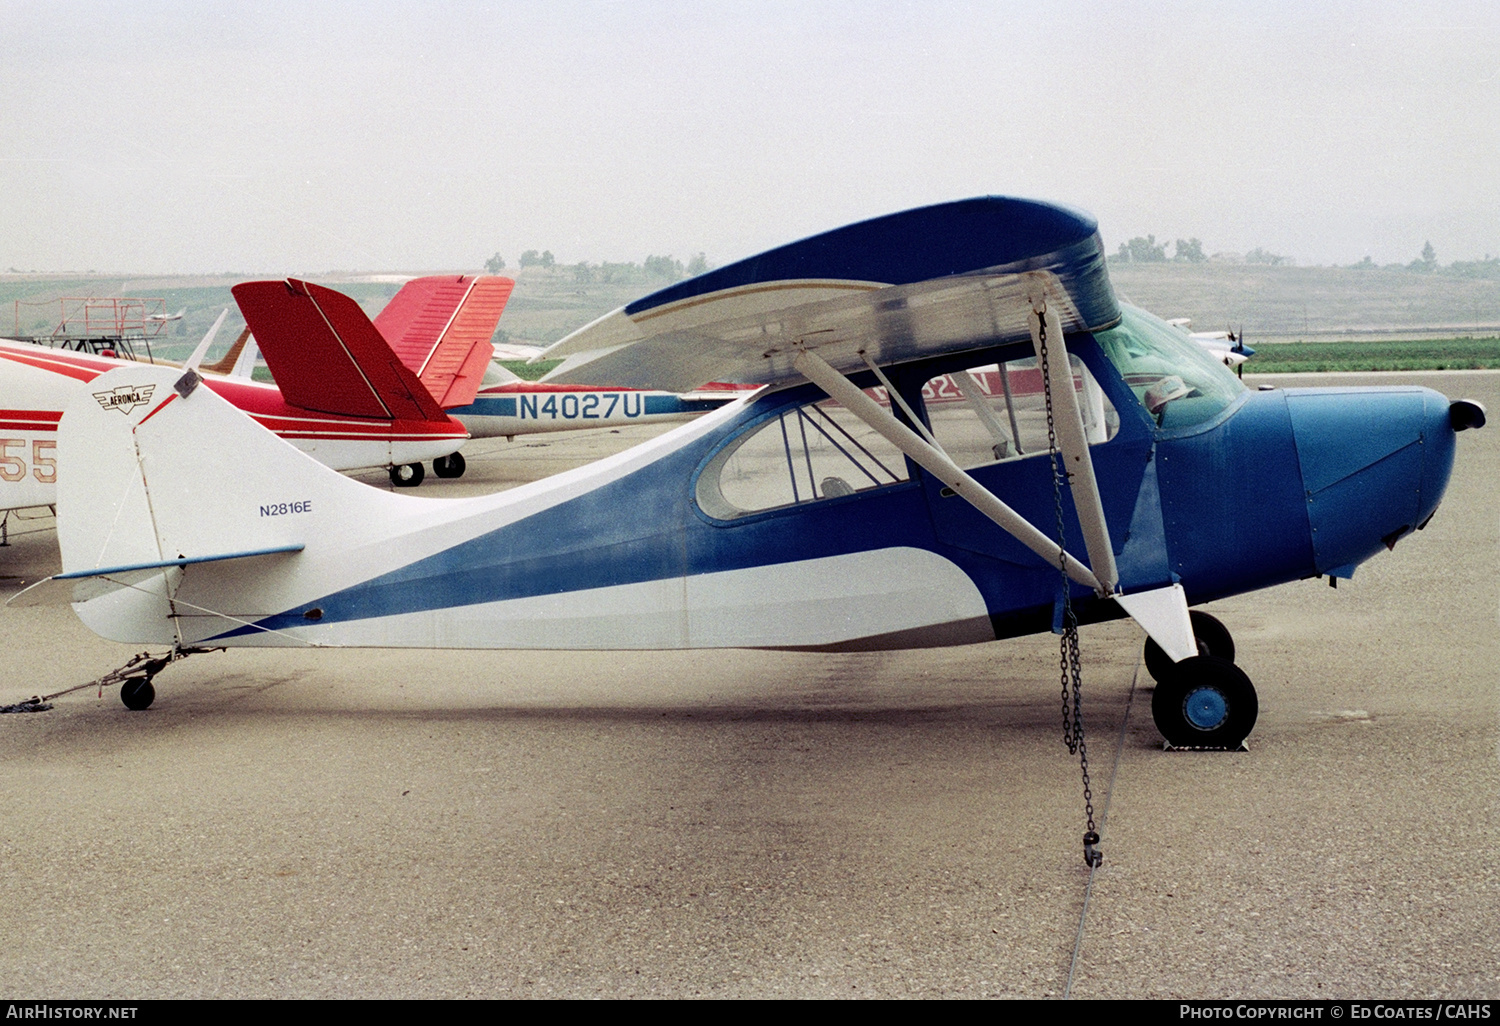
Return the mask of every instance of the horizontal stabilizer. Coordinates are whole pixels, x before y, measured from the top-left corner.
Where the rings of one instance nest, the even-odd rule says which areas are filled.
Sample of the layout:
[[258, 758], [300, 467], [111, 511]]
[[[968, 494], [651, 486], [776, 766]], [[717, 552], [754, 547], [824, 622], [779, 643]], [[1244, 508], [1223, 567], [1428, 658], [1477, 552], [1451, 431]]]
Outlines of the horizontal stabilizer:
[[305, 547], [301, 542], [261, 549], [192, 557], [185, 557], [55, 574], [50, 580], [69, 580], [128, 573], [134, 571], [180, 567], [197, 564], [248, 558], [268, 555], [301, 552]]
[[1027, 315], [1040, 300], [1056, 310], [1065, 331], [1100, 330], [1118, 322], [1120, 310], [1108, 278], [1101, 239], [1092, 217], [1054, 205], [999, 197], [981, 197], [876, 218], [784, 246], [676, 284], [612, 312], [557, 342], [536, 359], [566, 358], [544, 381], [687, 391], [709, 381], [768, 384], [801, 378], [792, 363], [799, 348], [813, 351], [840, 372], [863, 370], [866, 359], [884, 365], [1030, 339]]
[[355, 301], [335, 291], [307, 282], [292, 279], [241, 283], [231, 290], [286, 402], [307, 409], [338, 415], [396, 420], [448, 420], [416, 375], [406, 368]]
[[416, 374], [440, 406], [447, 409], [472, 403], [494, 351], [491, 339], [515, 284], [510, 278], [444, 275], [418, 278], [406, 283], [375, 319], [374, 324], [406, 367]]

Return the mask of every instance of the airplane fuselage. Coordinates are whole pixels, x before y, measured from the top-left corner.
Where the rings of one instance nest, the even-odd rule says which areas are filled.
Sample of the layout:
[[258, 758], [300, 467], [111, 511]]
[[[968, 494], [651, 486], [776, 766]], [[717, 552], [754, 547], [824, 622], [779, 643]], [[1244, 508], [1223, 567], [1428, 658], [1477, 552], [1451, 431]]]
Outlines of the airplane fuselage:
[[[887, 459], [863, 439], [843, 447], [885, 459], [890, 480], [858, 481], [853, 470], [827, 473], [826, 452], [798, 448], [792, 418], [827, 407], [821, 390], [804, 385], [760, 393], [599, 463], [499, 494], [463, 500], [424, 500], [386, 494], [254, 448], [251, 438], [226, 440], [246, 452], [247, 470], [266, 479], [220, 505], [230, 546], [251, 550], [295, 541], [305, 552], [238, 563], [231, 578], [199, 567], [174, 572], [175, 598], [214, 614], [173, 613], [166, 598], [131, 597], [135, 610], [121, 620], [117, 596], [76, 606], [93, 629], [121, 641], [192, 642], [501, 648], [916, 647], [981, 641], [1051, 629], [1062, 590], [1060, 573], [916, 466]], [[1243, 390], [1223, 393], [1221, 408], [1184, 427], [1146, 409], [1133, 386], [1092, 335], [1078, 334], [1066, 343], [1100, 388], [1095, 404], [1111, 410], [1109, 436], [1090, 447], [1125, 593], [1180, 583], [1193, 603], [1324, 573], [1341, 574], [1427, 521], [1440, 499], [1453, 463], [1454, 435], [1448, 399], [1426, 388]], [[1067, 487], [1054, 493], [1050, 457], [1032, 449], [971, 468], [970, 474], [1032, 522], [1053, 534], [1060, 500], [1067, 540], [1081, 532]], [[1027, 355], [1013, 345], [891, 367], [891, 382], [941, 436], [943, 410], [920, 405], [935, 377]], [[1121, 616], [1118, 605], [1074, 584], [1069, 592], [1084, 622]], [[748, 478], [784, 463], [793, 477], [785, 495]], [[756, 463], [749, 438], [769, 438], [770, 459]], [[81, 563], [67, 532], [61, 532], [66, 566]], [[272, 500], [287, 507], [286, 516], [256, 513]], [[109, 565], [109, 555], [89, 554], [92, 565]], [[1009, 377], [1019, 398], [1022, 371]]]

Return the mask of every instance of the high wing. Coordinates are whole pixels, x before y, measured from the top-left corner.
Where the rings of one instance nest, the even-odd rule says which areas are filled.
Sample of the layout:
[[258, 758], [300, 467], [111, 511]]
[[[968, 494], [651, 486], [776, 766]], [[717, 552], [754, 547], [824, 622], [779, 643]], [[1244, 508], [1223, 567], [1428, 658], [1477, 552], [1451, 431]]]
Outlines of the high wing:
[[1102, 330], [1117, 322], [1121, 313], [1107, 276], [1103, 246], [1093, 217], [1063, 207], [1002, 197], [982, 197], [892, 214], [804, 239], [674, 285], [622, 307], [560, 340], [535, 359], [566, 358], [544, 381], [688, 391], [707, 382], [774, 383], [802, 378], [793, 363], [798, 350], [814, 351], [837, 371], [846, 372], [1031, 338], [1028, 315], [1044, 298], [1057, 312], [1064, 331]]
[[495, 351], [490, 339], [514, 287], [514, 281], [505, 277], [444, 275], [418, 278], [406, 283], [374, 320], [374, 324], [406, 367], [416, 374], [443, 409], [471, 404]]
[[422, 382], [400, 360], [354, 300], [328, 288], [295, 279], [249, 282], [234, 286], [232, 292], [285, 400], [293, 405], [329, 414], [397, 420], [444, 421], [448, 419]]
[[[543, 356], [566, 358], [544, 382], [595, 381], [684, 391], [709, 381], [777, 383], [809, 379], [951, 491], [1043, 559], [1060, 566], [1068, 577], [1118, 601], [1175, 660], [1191, 655], [1193, 637], [1182, 589], [1175, 586], [1129, 595], [1119, 594], [1118, 568], [1067, 359], [1065, 334], [1106, 330], [1119, 322], [1122, 314], [1108, 278], [1102, 241], [1093, 217], [1056, 205], [999, 197], [982, 197], [893, 214], [814, 236], [672, 286], [607, 315], [549, 348]], [[847, 376], [871, 370], [894, 401], [899, 397], [880, 367], [1022, 341], [1031, 341], [1044, 364], [1056, 409], [1057, 446], [1079, 517], [1090, 565], [1068, 552], [953, 461], [940, 447], [878, 405]], [[1054, 361], [1045, 364], [1049, 338]]]

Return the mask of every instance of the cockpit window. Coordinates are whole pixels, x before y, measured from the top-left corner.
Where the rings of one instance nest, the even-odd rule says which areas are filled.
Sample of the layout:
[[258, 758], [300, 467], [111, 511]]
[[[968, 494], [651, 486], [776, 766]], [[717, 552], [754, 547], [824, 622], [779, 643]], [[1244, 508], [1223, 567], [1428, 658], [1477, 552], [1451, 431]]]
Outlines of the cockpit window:
[[[699, 476], [695, 494], [700, 508], [712, 518], [728, 520], [771, 509], [842, 497], [907, 480], [909, 471], [903, 454], [834, 400], [827, 398], [788, 409], [749, 430], [712, 458]], [[888, 403], [883, 389], [873, 389], [868, 392], [881, 404]]]
[[[1035, 356], [943, 374], [928, 381], [922, 389], [923, 403], [934, 439], [960, 468], [967, 468], [1049, 452], [1045, 396], [1041, 371]], [[1118, 413], [1085, 365], [1075, 356], [1069, 355], [1075, 391], [1089, 444], [1105, 442], [1119, 431]]]
[[1214, 417], [1246, 389], [1236, 376], [1188, 337], [1164, 321], [1133, 307], [1122, 306], [1123, 315], [1119, 326], [1094, 334], [1106, 355], [1160, 427], [1168, 429], [1188, 427]]

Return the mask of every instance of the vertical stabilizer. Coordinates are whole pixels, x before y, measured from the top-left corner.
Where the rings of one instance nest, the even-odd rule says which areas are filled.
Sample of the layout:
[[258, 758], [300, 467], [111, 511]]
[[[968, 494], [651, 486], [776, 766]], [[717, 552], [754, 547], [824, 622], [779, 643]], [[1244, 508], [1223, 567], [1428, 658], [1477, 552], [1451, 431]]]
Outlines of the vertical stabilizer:
[[[108, 639], [132, 642], [189, 644], [236, 630], [315, 595], [320, 588], [368, 575], [366, 550], [384, 556], [394, 537], [446, 507], [445, 502], [394, 495], [357, 483], [325, 467], [267, 431], [206, 386], [190, 387], [179, 369], [133, 365], [111, 371], [78, 391], [64, 413], [58, 432], [58, 534], [64, 572], [75, 576], [110, 567], [118, 571], [83, 581], [74, 597], [74, 609], [87, 626]], [[276, 643], [261, 637], [249, 643]]]
[[444, 409], [471, 404], [493, 355], [492, 337], [515, 283], [505, 277], [444, 275], [418, 278], [406, 283], [373, 322], [406, 367], [416, 374]]
[[355, 301], [336, 291], [307, 282], [292, 279], [241, 283], [231, 290], [286, 402], [310, 410], [339, 415], [394, 420], [444, 421], [448, 419], [421, 381], [401, 361]]

